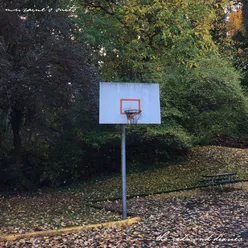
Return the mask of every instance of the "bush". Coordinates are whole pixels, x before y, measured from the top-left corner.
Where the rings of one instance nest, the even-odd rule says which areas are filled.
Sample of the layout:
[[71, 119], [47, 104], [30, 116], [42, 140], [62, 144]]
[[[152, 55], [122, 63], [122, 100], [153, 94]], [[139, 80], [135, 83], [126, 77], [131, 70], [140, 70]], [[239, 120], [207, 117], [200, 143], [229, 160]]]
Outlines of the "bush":
[[229, 138], [248, 135], [247, 122], [248, 118], [248, 102], [240, 83], [241, 75], [232, 65], [228, 60], [215, 55], [216, 56], [202, 57], [195, 61], [195, 66], [191, 68], [179, 65], [162, 69], [159, 75], [155, 75], [153, 81], [157, 80], [161, 85], [162, 116], [165, 123], [174, 121], [185, 129], [189, 133], [193, 136], [193, 144], [209, 144], [215, 140], [219, 136]]
[[188, 149], [191, 144], [191, 139], [187, 133], [181, 128], [175, 126], [173, 127], [168, 127], [168, 125], [163, 124], [161, 125], [156, 125], [142, 126], [132, 127], [128, 130], [127, 141], [127, 145], [128, 159], [132, 162], [144, 164], [150, 163], [170, 161], [174, 160], [187, 154]]

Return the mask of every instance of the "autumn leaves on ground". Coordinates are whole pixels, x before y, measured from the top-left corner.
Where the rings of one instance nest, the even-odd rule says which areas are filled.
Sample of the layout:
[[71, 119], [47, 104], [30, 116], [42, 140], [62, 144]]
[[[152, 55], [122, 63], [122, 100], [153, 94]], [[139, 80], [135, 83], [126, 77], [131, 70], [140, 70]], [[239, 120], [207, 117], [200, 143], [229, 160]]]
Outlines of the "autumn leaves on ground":
[[[200, 176], [206, 174], [237, 172], [239, 178], [248, 179], [248, 155], [247, 150], [212, 146], [191, 149], [188, 160], [174, 165], [152, 166], [153, 169], [128, 174], [127, 181], [128, 196], [137, 196], [128, 201], [129, 212], [141, 218], [139, 223], [123, 227], [101, 228], [73, 233], [66, 233], [54, 236], [24, 238], [13, 241], [0, 241], [0, 247], [173, 247], [205, 247], [209, 245], [219, 245], [219, 247], [248, 247], [248, 184], [244, 182], [244, 186], [241, 191], [237, 185], [225, 186], [223, 191], [218, 188], [214, 190], [202, 189], [142, 197], [138, 197], [138, 195], [152, 194], [197, 186], [199, 186]], [[32, 196], [22, 195], [8, 196], [4, 195], [0, 196], [0, 229], [1, 237], [12, 234], [22, 234], [32, 232], [57, 229], [74, 226], [83, 226], [89, 224], [121, 220], [121, 215], [117, 214], [121, 209], [121, 200], [110, 200], [121, 196], [121, 179], [120, 174], [112, 177], [100, 179], [74, 187], [50, 192], [40, 192]], [[92, 202], [101, 209], [89, 207]], [[105, 199], [105, 201], [94, 202], [98, 199]]]

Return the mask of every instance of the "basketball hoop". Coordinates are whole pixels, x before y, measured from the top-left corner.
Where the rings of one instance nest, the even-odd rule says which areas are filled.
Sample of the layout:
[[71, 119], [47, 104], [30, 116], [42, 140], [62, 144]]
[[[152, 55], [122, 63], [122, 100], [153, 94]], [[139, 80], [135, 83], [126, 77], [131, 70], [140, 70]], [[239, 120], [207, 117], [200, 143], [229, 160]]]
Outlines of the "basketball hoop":
[[138, 121], [141, 116], [141, 112], [143, 111], [136, 109], [128, 109], [130, 110], [125, 110], [124, 112], [126, 115], [129, 122], [129, 124], [137, 124]]

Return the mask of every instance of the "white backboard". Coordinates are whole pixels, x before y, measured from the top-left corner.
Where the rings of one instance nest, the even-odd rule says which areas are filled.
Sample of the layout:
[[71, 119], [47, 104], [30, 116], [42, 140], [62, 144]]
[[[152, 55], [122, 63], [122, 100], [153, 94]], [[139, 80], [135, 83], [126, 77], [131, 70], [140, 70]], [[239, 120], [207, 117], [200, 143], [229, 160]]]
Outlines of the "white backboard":
[[161, 124], [160, 107], [159, 84], [144, 83], [126, 83], [104, 82], [100, 82], [100, 89], [99, 124], [124, 124], [128, 123], [127, 116], [126, 118], [125, 110], [133, 109], [142, 110], [139, 118], [137, 124]]

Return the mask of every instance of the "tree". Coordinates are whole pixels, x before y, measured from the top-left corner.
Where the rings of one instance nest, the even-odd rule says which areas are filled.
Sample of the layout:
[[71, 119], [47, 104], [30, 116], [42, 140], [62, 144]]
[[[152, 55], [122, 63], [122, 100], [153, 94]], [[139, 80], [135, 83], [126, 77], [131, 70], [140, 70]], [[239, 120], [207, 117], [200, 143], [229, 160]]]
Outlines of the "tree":
[[248, 64], [247, 58], [248, 36], [247, 21], [248, 5], [246, 0], [242, 1], [236, 1], [237, 6], [236, 10], [231, 12], [229, 15], [229, 19], [227, 24], [228, 32], [229, 30], [229, 35], [228, 37], [231, 42], [234, 56], [236, 61], [235, 62], [235, 66], [240, 69], [244, 72], [245, 76], [242, 80], [242, 84], [246, 86], [248, 85], [248, 71], [247, 62]]
[[197, 144], [208, 144], [220, 138], [229, 138], [246, 137], [248, 132], [247, 127], [248, 103], [243, 90], [240, 84], [241, 75], [226, 58], [222, 58], [218, 55], [214, 55], [207, 57], [199, 57], [196, 61], [195, 67], [191, 68], [186, 68], [185, 66], [171, 65], [171, 67], [162, 68], [158, 71], [150, 75], [149, 81], [159, 82], [161, 86], [161, 100], [162, 116], [165, 123], [173, 123], [173, 125], [181, 127], [195, 138], [191, 139]]
[[231, 12], [229, 15], [229, 18], [227, 24], [227, 29], [228, 35], [231, 39], [232, 38], [239, 33], [242, 35], [243, 35], [245, 31], [244, 28], [242, 20], [242, 9], [239, 9], [239, 10]]
[[[113, 79], [120, 80], [127, 79], [133, 81], [143, 81], [160, 82], [162, 90], [161, 97], [163, 120], [172, 125], [182, 127], [189, 133], [201, 136], [198, 140], [208, 137], [212, 138], [219, 133], [231, 135], [231, 131], [238, 130], [242, 114], [246, 115], [246, 101], [239, 84], [241, 78], [239, 72], [232, 67], [226, 56], [221, 57], [219, 53], [226, 54], [226, 47], [230, 47], [230, 43], [226, 38], [226, 28], [224, 8], [229, 2], [224, 0], [214, 1], [179, 1], [175, 0], [165, 1], [140, 1], [83, 1], [84, 7], [90, 13], [102, 18], [101, 20], [109, 19], [113, 25], [112, 33], [116, 31], [116, 39], [112, 37], [106, 26], [102, 26], [101, 32], [112, 41], [117, 51], [110, 64], [107, 60], [109, 54], [106, 46], [102, 68], [110, 66], [114, 63], [116, 74], [109, 70]], [[230, 102], [239, 109], [236, 117], [232, 112], [233, 110], [231, 106], [227, 108], [225, 93], [231, 98]], [[220, 124], [215, 123], [212, 127], [207, 123], [211, 112], [215, 117], [210, 120], [218, 120]], [[193, 88], [204, 88], [197, 97]], [[227, 122], [225, 126], [225, 115], [233, 117], [233, 121]], [[211, 99], [216, 102], [215, 109], [211, 111]], [[242, 105], [234, 102], [237, 96], [241, 98]], [[175, 94], [172, 102], [168, 98], [168, 94]], [[201, 97], [204, 99], [202, 108], [199, 101]], [[166, 85], [169, 79], [173, 79], [173, 83]], [[100, 47], [98, 42], [98, 48], [105, 48], [104, 43]], [[231, 87], [234, 91], [233, 95], [229, 92]], [[128, 76], [122, 72], [129, 72]], [[205, 66], [206, 62], [206, 73], [204, 74]], [[122, 67], [123, 63], [127, 67]], [[184, 109], [190, 105], [189, 109]], [[188, 113], [187, 118], [184, 113]], [[225, 127], [221, 130], [221, 126]]]
[[83, 98], [85, 110], [93, 108], [92, 114], [97, 116], [96, 108], [98, 100], [97, 72], [90, 65], [90, 53], [85, 45], [79, 44], [73, 41], [70, 30], [73, 29], [67, 18], [59, 13], [41, 13], [37, 17], [25, 15], [25, 19], [21, 19], [16, 13], [10, 13], [3, 10], [0, 14], [0, 97], [1, 104], [0, 108], [5, 119], [10, 123], [13, 136], [13, 140], [15, 164], [15, 167], [18, 171], [22, 165], [22, 134], [27, 133], [36, 140], [34, 137], [42, 133], [42, 126], [58, 132], [58, 121], [60, 115], [66, 115], [68, 108], [76, 103], [78, 98]]
[[[98, 44], [97, 47], [89, 41], [90, 44], [98, 51], [102, 49], [105, 53], [99, 53], [103, 62], [100, 68], [102, 72], [108, 67], [107, 73], [112, 73], [111, 78], [117, 80], [122, 79], [137, 80], [142, 81], [147, 62], [150, 62], [159, 59], [162, 54], [169, 54], [168, 60], [172, 59], [177, 60], [177, 63], [183, 63], [189, 66], [193, 66], [195, 57], [209, 53], [216, 52], [217, 48], [212, 40], [211, 31], [215, 17], [215, 12], [213, 8], [201, 1], [183, 1], [174, 0], [168, 1], [137, 1], [82, 1], [83, 8], [87, 10], [86, 15], [94, 15], [95, 22], [91, 19], [91, 26], [100, 23], [96, 21], [101, 20], [100, 32], [104, 42], [107, 36], [112, 46], [105, 46], [105, 42]], [[79, 27], [88, 30], [78, 22]], [[110, 76], [103, 73], [104, 78]], [[107, 27], [112, 24], [111, 28]], [[110, 67], [115, 69], [109, 70]]]
[[242, 2], [242, 10], [243, 24], [247, 32], [248, 28], [248, 2], [245, 0], [240, 1]]

